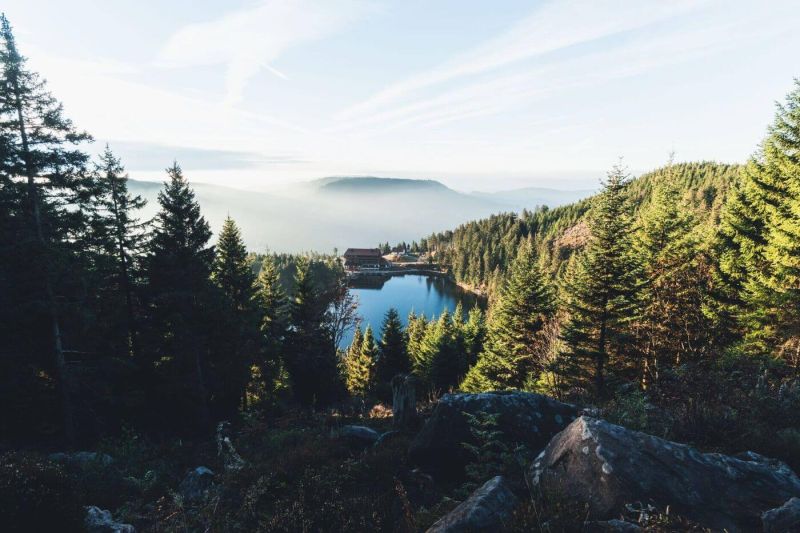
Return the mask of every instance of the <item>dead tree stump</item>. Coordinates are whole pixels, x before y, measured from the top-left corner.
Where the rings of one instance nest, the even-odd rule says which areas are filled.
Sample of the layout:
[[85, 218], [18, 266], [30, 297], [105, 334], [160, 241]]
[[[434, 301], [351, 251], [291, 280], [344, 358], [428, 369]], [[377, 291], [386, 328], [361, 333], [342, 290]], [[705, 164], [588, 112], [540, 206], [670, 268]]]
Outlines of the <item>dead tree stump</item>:
[[393, 424], [395, 429], [402, 431], [410, 431], [416, 428], [418, 421], [415, 392], [416, 380], [411, 374], [398, 374], [391, 380], [392, 392]]

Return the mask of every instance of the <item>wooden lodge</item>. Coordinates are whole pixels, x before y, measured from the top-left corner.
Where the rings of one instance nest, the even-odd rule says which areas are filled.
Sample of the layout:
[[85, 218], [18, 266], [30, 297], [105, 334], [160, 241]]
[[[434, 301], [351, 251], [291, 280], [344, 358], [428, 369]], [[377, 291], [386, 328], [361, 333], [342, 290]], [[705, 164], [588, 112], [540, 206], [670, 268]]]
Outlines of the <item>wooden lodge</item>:
[[388, 262], [382, 256], [380, 250], [376, 248], [367, 249], [357, 248], [348, 248], [343, 255], [345, 269], [352, 271], [361, 270], [378, 270], [388, 267]]

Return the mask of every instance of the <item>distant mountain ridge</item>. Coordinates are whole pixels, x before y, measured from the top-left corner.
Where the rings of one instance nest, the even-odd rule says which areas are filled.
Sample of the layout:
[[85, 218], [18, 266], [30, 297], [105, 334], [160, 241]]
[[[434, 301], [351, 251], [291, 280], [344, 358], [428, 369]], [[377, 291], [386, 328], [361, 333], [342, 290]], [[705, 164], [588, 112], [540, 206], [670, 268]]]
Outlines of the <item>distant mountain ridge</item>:
[[[448, 230], [468, 221], [503, 212], [516, 211], [541, 205], [556, 206], [566, 202], [556, 194], [536, 196], [532, 188], [527, 193], [508, 191], [497, 193], [466, 193], [454, 190], [436, 180], [381, 177], [334, 176], [298, 184], [281, 193], [250, 191], [190, 181], [203, 212], [215, 232], [219, 231], [226, 216], [230, 215], [238, 224], [249, 249], [255, 251], [301, 252], [310, 250], [326, 252], [339, 248], [371, 246], [381, 242], [409, 241], [436, 232]], [[157, 195], [162, 183], [130, 180], [131, 191], [149, 200], [143, 215], [152, 218], [158, 209]], [[564, 191], [570, 199], [573, 192]]]

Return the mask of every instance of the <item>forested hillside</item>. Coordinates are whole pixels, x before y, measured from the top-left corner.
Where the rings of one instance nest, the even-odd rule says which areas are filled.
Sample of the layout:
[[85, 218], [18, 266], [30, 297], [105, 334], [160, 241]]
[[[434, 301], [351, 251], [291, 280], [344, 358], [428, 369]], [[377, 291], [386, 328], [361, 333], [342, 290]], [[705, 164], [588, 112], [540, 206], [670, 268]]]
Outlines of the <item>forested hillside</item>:
[[[545, 207], [532, 211], [526, 210], [519, 214], [514, 213], [500, 214], [462, 225], [454, 230], [432, 235], [421, 242], [435, 252], [437, 260], [450, 269], [456, 281], [485, 293], [491, 293], [496, 290], [522, 241], [531, 240], [543, 265], [554, 275], [561, 273], [575, 250], [583, 247], [588, 236], [586, 216], [592, 204], [597, 200], [596, 196], [572, 204], [552, 209]], [[686, 206], [694, 212], [698, 222], [713, 232], [719, 223], [720, 211], [729, 189], [739, 173], [739, 166], [710, 162], [694, 163], [676, 163], [645, 174], [631, 181], [628, 187], [627, 199], [634, 217], [651, 203], [654, 189], [659, 182], [668, 178], [673, 182]]]

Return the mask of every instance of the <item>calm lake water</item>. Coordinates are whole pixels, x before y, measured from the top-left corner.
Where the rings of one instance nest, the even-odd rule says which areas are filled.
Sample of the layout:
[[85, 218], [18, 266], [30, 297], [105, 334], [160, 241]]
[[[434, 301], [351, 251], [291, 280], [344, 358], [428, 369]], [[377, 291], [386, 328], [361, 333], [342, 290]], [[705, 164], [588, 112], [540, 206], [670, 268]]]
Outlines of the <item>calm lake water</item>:
[[[408, 315], [412, 310], [418, 315], [422, 314], [429, 318], [439, 316], [445, 308], [452, 312], [458, 303], [462, 302], [466, 314], [477, 303], [483, 307], [483, 303], [475, 296], [441, 277], [408, 274], [400, 276], [365, 276], [351, 282], [351, 292], [358, 297], [359, 305], [358, 311], [362, 321], [362, 329], [370, 324], [377, 339], [386, 312], [393, 307], [397, 309], [404, 326]], [[345, 336], [342, 342], [342, 348], [349, 346], [352, 339], [352, 331]]]

